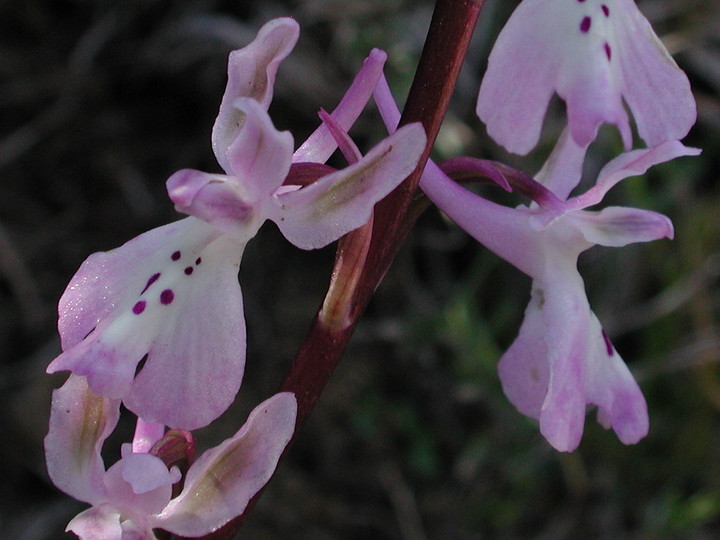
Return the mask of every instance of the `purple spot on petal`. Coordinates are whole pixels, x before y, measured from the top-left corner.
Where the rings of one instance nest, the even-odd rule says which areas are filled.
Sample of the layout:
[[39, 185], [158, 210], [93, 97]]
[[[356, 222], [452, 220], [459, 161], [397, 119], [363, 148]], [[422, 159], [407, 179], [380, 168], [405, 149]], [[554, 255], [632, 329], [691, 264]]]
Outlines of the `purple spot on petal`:
[[159, 273], [154, 273], [148, 280], [145, 287], [144, 288], [140, 294], [144, 294], [153, 283], [159, 278], [161, 274]]
[[174, 298], [174, 292], [170, 289], [164, 289], [160, 295], [160, 300], [162, 304], [167, 305], [168, 305], [173, 302]]
[[200, 265], [202, 261], [203, 260], [199, 257], [198, 257], [195, 262], [196, 265]]
[[194, 270], [193, 267], [187, 267], [184, 269], [184, 273], [189, 276], [190, 275], [192, 274]]
[[611, 55], [612, 57], [611, 51], [612, 53], [610, 45], [607, 42], [604, 44], [604, 48], [606, 56], [609, 62], [611, 59]]
[[606, 351], [608, 355], [608, 356], [612, 357], [614, 353], [614, 349], [612, 344], [607, 334], [603, 328], [602, 331], [602, 336], [605, 342], [606, 347]]
[[601, 8], [603, 12], [606, 17], [609, 17], [610, 12], [608, 6], [607, 6], [603, 4], [601, 7]]
[[142, 300], [140, 301], [139, 301], [133, 306], [132, 310], [134, 314], [138, 315], [142, 313], [145, 309], [146, 305], [146, 301]]
[[580, 31], [584, 33], [588, 32], [591, 26], [591, 18], [587, 16], [582, 19], [582, 20], [580, 24]]
[[586, 1], [584, 0], [578, 0], [579, 3], [583, 3]]
[[171, 259], [174, 261], [175, 261], [179, 260], [181, 256], [181, 252], [180, 251], [176, 251], [171, 255]]

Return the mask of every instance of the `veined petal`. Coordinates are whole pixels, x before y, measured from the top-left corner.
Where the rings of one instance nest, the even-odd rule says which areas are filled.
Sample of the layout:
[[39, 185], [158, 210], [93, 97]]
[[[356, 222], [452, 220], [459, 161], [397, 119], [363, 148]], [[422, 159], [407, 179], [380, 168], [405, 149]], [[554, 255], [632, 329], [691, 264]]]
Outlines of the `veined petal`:
[[100, 453], [103, 443], [118, 423], [120, 402], [97, 396], [90, 390], [84, 377], [71, 375], [61, 388], [54, 391], [48, 433], [44, 441], [48, 472], [54, 484], [60, 489], [78, 499], [92, 504], [102, 500], [105, 494], [103, 479], [106, 470]]
[[[134, 378], [130, 391], [123, 399], [127, 407], [145, 420], [164, 424], [171, 427], [190, 430], [205, 426], [222, 413], [232, 402], [241, 384], [245, 360], [245, 327], [241, 292], [237, 277], [238, 269], [244, 247], [225, 234], [214, 241], [202, 251], [201, 258], [195, 259], [191, 252], [179, 259], [181, 279], [162, 291], [169, 303], [155, 306], [163, 314], [162, 323], [156, 327], [153, 341], [147, 353], [147, 361]], [[182, 268], [194, 270], [188, 274]]]
[[[82, 540], [125, 540], [120, 522], [120, 514], [114, 506], [108, 505], [93, 506], [78, 515], [67, 525], [66, 532], [72, 531]], [[155, 540], [154, 534], [153, 536], [136, 537], [131, 540]]]
[[238, 98], [232, 106], [245, 112], [245, 124], [228, 146], [227, 154], [232, 174], [248, 184], [248, 189], [254, 188], [259, 197], [269, 196], [283, 183], [290, 169], [294, 144], [292, 135], [287, 131], [278, 131], [274, 126], [266, 110], [254, 100], [247, 98]]
[[382, 141], [358, 162], [344, 169], [320, 178], [317, 182], [301, 189], [276, 194], [273, 206], [267, 205], [267, 216], [276, 223], [285, 237], [296, 246], [305, 249], [316, 249], [326, 245], [367, 222], [370, 217], [374, 204], [386, 196], [413, 171], [424, 148], [426, 140], [421, 124], [412, 124], [402, 128]]
[[590, 341], [587, 377], [587, 402], [598, 406], [598, 421], [606, 428], [612, 428], [624, 444], [634, 444], [647, 435], [649, 428], [649, 422], [646, 402], [640, 389], [626, 365], [611, 343], [595, 315], [591, 314], [589, 331]]
[[615, 10], [609, 15], [619, 18], [619, 25], [625, 30], [616, 32], [615, 37], [617, 47], [622, 54], [617, 54], [625, 81], [623, 95], [633, 113], [640, 136], [648, 146], [653, 146], [669, 140], [679, 140], [686, 136], [696, 119], [696, 107], [687, 76], [677, 65], [654, 32], [650, 24], [640, 12], [633, 0], [615, 0]]
[[663, 215], [652, 211], [622, 207], [607, 207], [599, 212], [579, 211], [566, 215], [565, 219], [573, 222], [588, 241], [594, 244], [616, 247], [624, 246], [631, 243], [651, 241], [666, 237], [673, 238], [673, 228], [671, 220]]
[[161, 514], [154, 519], [155, 526], [183, 536], [200, 536], [214, 531], [233, 518], [241, 514], [248, 502], [269, 480], [285, 447], [291, 438], [295, 428], [297, 406], [294, 394], [285, 392], [275, 395], [258, 406], [251, 412], [245, 425], [232, 437], [214, 448], [203, 453], [188, 471], [183, 491], [177, 498], [173, 499]]
[[292, 18], [279, 18], [270, 21], [261, 28], [255, 40], [247, 46], [230, 54], [228, 66], [228, 82], [212, 132], [212, 146], [218, 161], [225, 171], [230, 173], [231, 162], [226, 154], [229, 146], [243, 128], [247, 112], [233, 106], [238, 97], [254, 98], [266, 111], [272, 98], [276, 73], [280, 63], [294, 47], [299, 35], [299, 26]]

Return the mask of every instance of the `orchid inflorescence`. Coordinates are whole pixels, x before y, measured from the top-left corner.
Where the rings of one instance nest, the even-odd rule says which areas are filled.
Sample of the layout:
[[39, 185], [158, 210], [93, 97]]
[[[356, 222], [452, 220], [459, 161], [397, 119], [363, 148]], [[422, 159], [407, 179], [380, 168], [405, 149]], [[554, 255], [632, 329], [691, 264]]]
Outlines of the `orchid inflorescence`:
[[[189, 216], [143, 234], [112, 251], [90, 255], [71, 280], [58, 305], [62, 353], [51, 362], [47, 372], [71, 371], [68, 381], [54, 393], [49, 432], [45, 441], [49, 475], [60, 489], [92, 506], [70, 522], [68, 529], [84, 539], [153, 539], [158, 528], [188, 538], [211, 534], [242, 514], [272, 475], [283, 452], [322, 391], [297, 384], [292, 372], [281, 391], [257, 406], [234, 436], [195, 459], [192, 431], [208, 425], [229, 407], [241, 386], [245, 363], [245, 316], [237, 274], [245, 247], [267, 219], [274, 222], [287, 240], [301, 249], [317, 249], [342, 238], [331, 290], [302, 351], [321, 351], [317, 356], [337, 356], [394, 251], [376, 247], [403, 240], [393, 231], [381, 239], [373, 208], [405, 189], [406, 201], [417, 196], [412, 177], [428, 199], [479, 242], [532, 278], [531, 298], [517, 338], [499, 361], [499, 375], [505, 394], [521, 413], [538, 420], [543, 437], [559, 451], [573, 451], [581, 440], [587, 404], [597, 406], [598, 421], [626, 444], [634, 444], [649, 433], [648, 409], [637, 383], [590, 307], [577, 266], [578, 255], [596, 244], [615, 247], [674, 236], [670, 219], [653, 211], [621, 207], [592, 210], [615, 184], [667, 160], [700, 153], [679, 143], [695, 122], [695, 107], [688, 81], [631, 0], [523, 0], [497, 39], [478, 95], [477, 112], [492, 137], [510, 151], [525, 154], [537, 146], [548, 101], [556, 92], [567, 105], [568, 124], [542, 169], [532, 177], [499, 163], [463, 156], [437, 164], [427, 158], [435, 134], [426, 123], [404, 121], [382, 73], [386, 54], [373, 49], [336, 109], [320, 113], [321, 125], [296, 150], [292, 134], [275, 128], [268, 112], [278, 67], [298, 41], [299, 25], [291, 18], [274, 19], [261, 28], [254, 42], [230, 54], [227, 85], [212, 133], [212, 147], [223, 174], [181, 169], [167, 180], [167, 192], [177, 211]], [[593, 186], [583, 194], [570, 195], [581, 181], [586, 152], [603, 123], [618, 127], [625, 151], [605, 165]], [[347, 133], [372, 98], [390, 134], [363, 155]], [[531, 203], [511, 208], [492, 202], [451, 179], [459, 176], [484, 178], [529, 198]], [[120, 459], [107, 469], [100, 451], [119, 420], [121, 403], [138, 418], [134, 439], [122, 446]], [[337, 170], [325, 164], [338, 148], [349, 164]], [[635, 148], [626, 103], [645, 146]], [[313, 359], [293, 365], [313, 377]], [[407, 205], [397, 212], [411, 224]], [[372, 263], [382, 270], [364, 272]]]

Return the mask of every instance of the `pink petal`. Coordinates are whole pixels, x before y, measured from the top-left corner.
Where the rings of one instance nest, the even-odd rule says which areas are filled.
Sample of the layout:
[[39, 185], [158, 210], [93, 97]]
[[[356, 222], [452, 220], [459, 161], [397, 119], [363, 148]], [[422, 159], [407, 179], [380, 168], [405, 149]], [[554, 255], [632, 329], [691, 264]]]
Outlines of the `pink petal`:
[[547, 394], [549, 379], [548, 346], [545, 341], [546, 328], [539, 303], [544, 302], [543, 292], [533, 287], [532, 298], [526, 309], [524, 319], [518, 335], [510, 347], [501, 358], [498, 366], [498, 370], [503, 390], [508, 399], [521, 413], [536, 419], [540, 418], [541, 408]]
[[665, 162], [681, 156], [695, 156], [701, 153], [700, 149], [686, 147], [678, 141], [668, 141], [647, 149], [636, 150], [622, 154], [611, 161], [600, 171], [596, 185], [585, 193], [568, 201], [568, 209], [575, 209], [584, 208], [599, 203], [610, 189], [623, 179], [644, 174], [651, 166]]
[[258, 206], [256, 193], [245, 184], [232, 177], [210, 174], [199, 171], [186, 169], [175, 172], [167, 181], [168, 194], [175, 204], [176, 210], [200, 219], [223, 233], [238, 234], [246, 241], [256, 233], [260, 223], [252, 223], [258, 220], [257, 211]]
[[[344, 130], [348, 131], [364, 109], [372, 94], [378, 80], [382, 75], [383, 66], [387, 58], [386, 52], [374, 48], [365, 60], [360, 70], [338, 105], [332, 113], [332, 117]], [[337, 145], [335, 140], [323, 122], [294, 153], [292, 162], [310, 162], [325, 163], [336, 149]]]
[[632, 0], [616, 0], [616, 5], [611, 15], [618, 18], [623, 30], [616, 33], [616, 45], [620, 52], [618, 56], [625, 82], [623, 94], [633, 114], [641, 138], [650, 146], [657, 145], [665, 141], [682, 139], [689, 131], [696, 119], [696, 107], [687, 76], [676, 64], [645, 18]]
[[280, 62], [290, 53], [298, 39], [299, 25], [291, 18], [279, 18], [270, 21], [261, 28], [255, 40], [243, 49], [234, 51], [230, 54], [228, 66], [228, 82], [212, 132], [212, 146], [218, 161], [225, 171], [230, 173], [231, 162], [226, 153], [237, 134], [243, 127], [245, 120], [245, 111], [233, 106], [237, 98], [244, 97], [255, 99], [266, 111], [272, 98], [274, 81]]
[[202, 251], [201, 263], [193, 266], [194, 272], [178, 283], [171, 305], [159, 306], [165, 316], [148, 351], [147, 361], [133, 381], [131, 389], [124, 402], [128, 408], [147, 421], [161, 423], [171, 427], [190, 430], [205, 426], [222, 413], [232, 402], [241, 384], [245, 359], [245, 327], [240, 286], [236, 277], [243, 247], [227, 236], [222, 236]]
[[[111, 505], [102, 505], [98, 507], [93, 507], [81, 513], [70, 522], [66, 528], [66, 532], [72, 531], [82, 540], [126, 540], [123, 534], [123, 530], [120, 523], [120, 513]], [[155, 536], [145, 537], [149, 540]]]
[[608, 207], [599, 212], [579, 211], [567, 215], [565, 219], [570, 220], [576, 224], [585, 238], [592, 243], [606, 246], [619, 247], [632, 243], [653, 241], [664, 237], [673, 238], [673, 228], [671, 220], [663, 215], [652, 211], [621, 207]]
[[252, 187], [259, 197], [268, 196], [282, 184], [290, 169], [294, 142], [292, 135], [286, 131], [280, 132], [274, 126], [267, 112], [254, 100], [247, 98], [240, 98], [232, 105], [245, 113], [245, 124], [228, 146], [227, 156], [232, 174], [238, 177], [241, 183], [247, 183], [249, 191]]
[[78, 499], [92, 504], [103, 499], [105, 492], [103, 481], [105, 471], [101, 453], [102, 444], [118, 423], [120, 402], [97, 396], [91, 392], [84, 377], [71, 375], [61, 388], [54, 391], [48, 433], [44, 441], [48, 473], [58, 488]]
[[535, 175], [535, 179], [551, 191], [559, 198], [563, 200], [567, 199], [570, 193], [581, 181], [584, 161], [588, 146], [578, 146], [574, 139], [569, 135], [569, 129], [565, 128], [552, 152], [544, 164], [540, 172]]
[[296, 401], [294, 395], [288, 392], [277, 394], [256, 407], [250, 414], [246, 423], [234, 436], [201, 455], [188, 472], [183, 490], [155, 520], [155, 526], [183, 536], [201, 536], [216, 530], [231, 519], [241, 514], [249, 501], [265, 484], [271, 478], [282, 452], [294, 433], [296, 414]]
[[366, 223], [370, 217], [374, 204], [386, 196], [412, 172], [425, 146], [426, 138], [420, 123], [406, 126], [384, 140], [358, 162], [344, 169], [320, 178], [317, 182], [298, 190], [277, 194], [275, 199], [276, 205], [267, 209], [268, 217], [276, 223], [285, 237], [296, 246], [305, 249], [316, 249], [324, 246]]
[[647, 435], [649, 428], [649, 422], [646, 403], [641, 391], [629, 370], [602, 329], [596, 317], [592, 314], [589, 328], [590, 342], [587, 381], [587, 402], [598, 406], [598, 421], [607, 428], [612, 428], [624, 444], [634, 444]]
[[554, 15], [561, 7], [557, 1], [548, 2], [526, 1], [518, 6], [502, 30], [490, 54], [487, 70], [482, 81], [477, 102], [477, 114], [486, 125], [488, 133], [494, 140], [511, 152], [525, 155], [537, 144], [549, 101], [553, 94], [561, 63], [564, 45], [562, 24], [565, 19], [562, 14]]

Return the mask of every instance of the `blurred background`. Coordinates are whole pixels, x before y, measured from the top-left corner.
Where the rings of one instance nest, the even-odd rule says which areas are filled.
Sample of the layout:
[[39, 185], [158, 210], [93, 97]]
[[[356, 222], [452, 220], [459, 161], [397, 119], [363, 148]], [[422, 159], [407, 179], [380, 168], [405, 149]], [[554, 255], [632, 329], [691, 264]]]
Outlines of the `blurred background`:
[[[651, 434], [637, 446], [625, 447], [589, 415], [583, 442], [574, 454], [558, 454], [541, 438], [536, 423], [522, 416], [503, 396], [496, 373], [497, 360], [516, 335], [529, 297], [529, 279], [485, 250], [432, 209], [424, 214], [376, 295], [320, 403], [241, 532], [243, 538], [344, 539], [720, 539], [720, 289], [720, 191], [718, 187], [720, 123], [720, 6], [697, 0], [642, 0], [637, 2], [693, 83], [700, 118], [685, 143], [705, 149], [702, 157], [678, 159], [618, 185], [605, 202], [660, 210], [674, 221], [677, 238], [616, 249], [592, 248], [579, 261], [592, 306], [644, 389], [651, 415]], [[291, 129], [298, 145], [317, 124], [317, 109], [334, 107], [372, 46], [388, 51], [387, 77], [399, 101], [405, 100], [434, 4], [424, 0], [266, 0], [261, 2], [214, 0], [1, 0], [0, 5], [0, 529], [3, 538], [28, 540], [72, 538], [63, 528], [85, 506], [57, 491], [46, 475], [42, 448], [52, 389], [61, 386], [66, 374], [46, 376], [43, 369], [60, 350], [55, 328], [57, 302], [71, 276], [90, 253], [113, 248], [144, 231], [179, 218], [165, 194], [164, 180], [180, 167], [219, 172], [210, 147], [210, 132], [225, 85], [227, 53], [250, 42], [262, 24], [275, 16], [295, 16], [302, 28], [299, 44], [280, 69], [270, 112], [278, 129]], [[333, 259], [333, 247], [310, 253], [295, 249], [267, 224], [247, 248], [241, 271], [249, 334], [248, 367], [238, 402], [216, 424], [197, 433], [201, 449], [215, 444], [235, 432], [253, 406], [276, 390], [323, 297]], [[436, 148], [437, 158], [463, 154], [498, 159], [532, 173], [540, 168], [562, 126], [562, 105], [554, 104], [546, 121], [546, 140], [527, 158], [507, 155], [489, 139], [473, 111], [489, 48], [517, 1], [488, 0]], [[621, 150], [616, 130], [604, 127], [587, 163], [588, 177]], [[351, 132], [365, 150], [384, 135], [375, 111], [371, 107]], [[513, 206], [526, 201], [483, 187], [483, 193]], [[132, 427], [124, 422], [119, 437], [130, 435]]]

